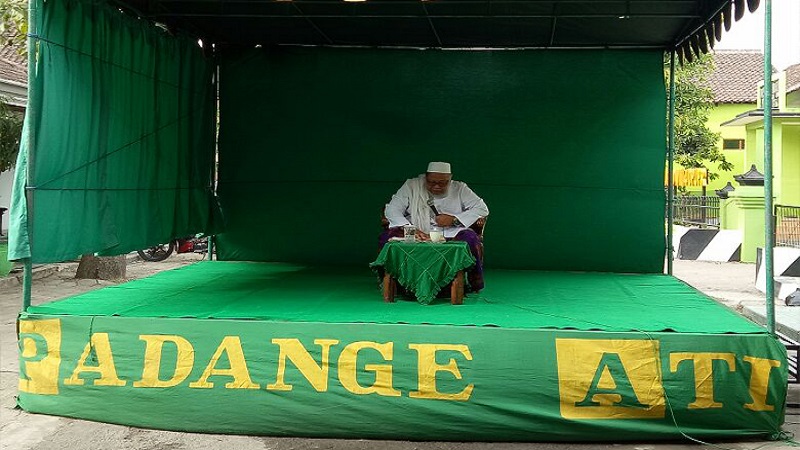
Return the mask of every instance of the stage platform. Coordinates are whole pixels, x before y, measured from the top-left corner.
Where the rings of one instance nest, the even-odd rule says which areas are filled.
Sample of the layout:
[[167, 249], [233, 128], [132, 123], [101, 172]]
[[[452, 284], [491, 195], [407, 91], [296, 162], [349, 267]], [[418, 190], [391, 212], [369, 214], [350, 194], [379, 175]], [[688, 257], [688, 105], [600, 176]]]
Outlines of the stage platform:
[[20, 405], [28, 411], [160, 429], [251, 434], [428, 440], [553, 441], [707, 438], [777, 435], [783, 422], [787, 372], [785, 348], [761, 328], [673, 277], [663, 275], [492, 270], [486, 272], [486, 289], [454, 307], [446, 297], [424, 306], [411, 299], [384, 304], [377, 277], [366, 267], [324, 267], [287, 264], [208, 261], [31, 308], [20, 316]]

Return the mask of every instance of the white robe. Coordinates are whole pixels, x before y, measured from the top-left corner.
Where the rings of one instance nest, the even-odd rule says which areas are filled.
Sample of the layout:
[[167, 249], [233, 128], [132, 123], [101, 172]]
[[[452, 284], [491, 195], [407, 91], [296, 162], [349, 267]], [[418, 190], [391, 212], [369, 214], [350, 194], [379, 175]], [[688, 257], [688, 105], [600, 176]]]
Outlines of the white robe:
[[[451, 181], [448, 187], [447, 194], [440, 196], [434, 196], [425, 189], [425, 193], [433, 198], [433, 203], [439, 213], [452, 215], [456, 217], [463, 226], [459, 227], [447, 227], [443, 229], [445, 238], [451, 238], [474, 223], [478, 218], [488, 216], [489, 211], [484, 201], [473, 192], [465, 183], [458, 181]], [[413, 201], [412, 197], [413, 187], [421, 180], [424, 186], [425, 173], [416, 178], [407, 180], [399, 190], [393, 195], [391, 201], [386, 205], [385, 215], [389, 222], [389, 227], [397, 227], [412, 224], [427, 232], [435, 223], [435, 217], [433, 211], [428, 208], [427, 223], [412, 223], [412, 207]]]

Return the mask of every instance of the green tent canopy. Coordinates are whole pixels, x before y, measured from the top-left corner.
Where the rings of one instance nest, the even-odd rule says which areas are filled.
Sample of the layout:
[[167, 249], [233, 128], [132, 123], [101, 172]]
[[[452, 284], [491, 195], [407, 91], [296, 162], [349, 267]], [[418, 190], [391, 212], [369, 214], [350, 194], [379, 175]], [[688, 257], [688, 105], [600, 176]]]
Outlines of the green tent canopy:
[[[78, 0], [32, 2], [30, 103], [12, 202], [9, 258], [41, 262], [61, 261], [86, 253], [119, 254], [194, 233], [220, 234], [219, 259], [361, 265], [373, 258], [378, 211], [404, 179], [415, 175], [432, 159], [450, 159], [457, 175], [488, 200], [492, 214], [487, 261], [497, 267], [660, 273], [665, 247], [663, 236], [664, 94], [661, 52], [674, 48], [687, 59], [708, 49], [733, 20], [757, 6], [759, 1], [480, 1], [322, 0], [225, 2], [156, 0], [107, 3]], [[337, 239], [344, 229], [351, 238]]]
[[128, 0], [115, 3], [143, 17], [175, 29], [187, 30], [208, 41], [223, 45], [341, 45], [397, 47], [475, 48], [648, 48], [665, 49], [677, 47], [689, 58], [707, 50], [735, 20], [739, 20], [747, 10], [755, 11], [760, 0], [712, 0], [702, 1], [666, 0], [446, 0], [437, 1], [395, 0], [344, 1], [340, 0], [246, 1], [209, 0], [201, 1], [163, 0]]

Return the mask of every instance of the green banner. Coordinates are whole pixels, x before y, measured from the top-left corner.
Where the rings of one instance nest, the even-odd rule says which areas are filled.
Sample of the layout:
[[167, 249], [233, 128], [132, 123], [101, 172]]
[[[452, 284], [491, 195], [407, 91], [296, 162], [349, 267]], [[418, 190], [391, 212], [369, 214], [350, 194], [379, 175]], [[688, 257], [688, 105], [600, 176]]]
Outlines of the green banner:
[[685, 435], [701, 438], [768, 436], [779, 431], [783, 419], [787, 377], [785, 348], [767, 334], [610, 333], [535, 329], [356, 323], [290, 323], [269, 321], [22, 315], [19, 322], [20, 354], [19, 406], [29, 411], [152, 428], [206, 432], [302, 436], [428, 440], [611, 440], [679, 438]]

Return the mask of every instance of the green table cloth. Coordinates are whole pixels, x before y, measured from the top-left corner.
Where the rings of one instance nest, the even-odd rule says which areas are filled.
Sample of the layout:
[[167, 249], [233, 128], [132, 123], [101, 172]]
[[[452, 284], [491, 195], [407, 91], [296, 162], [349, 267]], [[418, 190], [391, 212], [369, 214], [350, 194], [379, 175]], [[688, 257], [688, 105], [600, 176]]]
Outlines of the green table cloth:
[[469, 250], [467, 243], [462, 241], [449, 241], [445, 243], [390, 241], [383, 248], [375, 261], [370, 264], [371, 268], [380, 274], [380, 268], [397, 279], [398, 283], [415, 294], [418, 301], [423, 304], [429, 304], [435, 297], [440, 290], [454, 279], [459, 271], [469, 268], [475, 264], [475, 260]]

